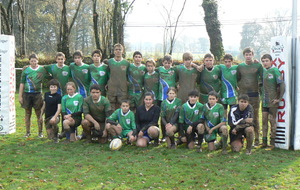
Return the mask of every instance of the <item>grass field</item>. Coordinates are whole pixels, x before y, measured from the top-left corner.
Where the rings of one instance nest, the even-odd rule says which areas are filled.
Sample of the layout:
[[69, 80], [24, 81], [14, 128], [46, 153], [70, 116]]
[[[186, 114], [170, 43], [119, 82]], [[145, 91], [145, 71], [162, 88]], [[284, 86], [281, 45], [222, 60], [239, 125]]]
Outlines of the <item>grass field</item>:
[[33, 121], [31, 138], [22, 138], [25, 133], [24, 111], [17, 102], [17, 132], [6, 136], [0, 136], [0, 189], [300, 189], [300, 151], [254, 149], [252, 155], [248, 156], [244, 152], [236, 153], [231, 152], [227, 155], [222, 155], [220, 151], [208, 152], [206, 143], [202, 153], [198, 153], [194, 150], [189, 150], [182, 146], [174, 150], [167, 149], [165, 144], [155, 147], [140, 148], [125, 145], [118, 151], [110, 151], [107, 144], [101, 145], [94, 143], [89, 145], [81, 141], [70, 144], [59, 143], [55, 144], [45, 138], [41, 139], [37, 138], [37, 128], [35, 118]]

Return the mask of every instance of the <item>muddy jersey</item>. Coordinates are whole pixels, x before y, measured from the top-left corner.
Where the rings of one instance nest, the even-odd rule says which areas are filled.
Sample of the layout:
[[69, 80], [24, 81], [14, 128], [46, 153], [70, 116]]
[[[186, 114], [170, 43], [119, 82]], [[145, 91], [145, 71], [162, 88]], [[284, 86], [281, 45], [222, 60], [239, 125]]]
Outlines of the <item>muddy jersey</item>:
[[116, 96], [127, 95], [128, 93], [128, 83], [127, 78], [128, 70], [130, 63], [126, 60], [124, 59], [120, 61], [117, 61], [113, 58], [112, 58], [108, 60], [108, 64], [110, 75], [108, 82], [108, 86], [107, 95], [112, 96]]
[[203, 110], [203, 104], [199, 103], [201, 102], [195, 102], [197, 103], [192, 106], [188, 103], [190, 102], [187, 102], [183, 104], [180, 110], [179, 118], [178, 123], [180, 123], [184, 124], [184, 129], [186, 130], [188, 126], [194, 124], [192, 123], [198, 121], [202, 118]]
[[263, 73], [263, 94], [262, 92], [263, 98], [263, 107], [278, 107], [278, 104], [272, 104], [271, 101], [279, 98], [278, 87], [279, 84], [283, 83], [283, 79], [280, 72], [278, 68], [274, 67], [267, 69], [264, 68]]
[[203, 94], [207, 94], [212, 91], [219, 92], [220, 92], [221, 86], [221, 70], [219, 66], [214, 66], [211, 71], [206, 68], [200, 73], [200, 83], [199, 81], [200, 89], [200, 93]]
[[144, 76], [147, 70], [146, 71], [146, 66], [142, 64], [141, 65], [137, 67], [134, 63], [130, 64], [128, 73], [129, 89], [129, 95], [133, 95], [137, 93], [139, 94], [143, 92], [144, 78]]
[[150, 74], [147, 72], [144, 76], [144, 88], [145, 92], [151, 92], [154, 96], [154, 97], [156, 101], [158, 97], [159, 87], [159, 73], [155, 71], [151, 74]]
[[65, 86], [71, 77], [71, 74], [70, 67], [64, 64], [62, 67], [59, 67], [57, 63], [56, 64], [46, 65], [44, 67], [51, 76], [59, 82], [60, 88], [58, 89], [58, 93], [63, 96], [65, 93], [66, 95], [66, 88]]
[[249, 97], [256, 97], [258, 96], [259, 88], [259, 83], [262, 83], [263, 73], [263, 68], [261, 64], [259, 63], [252, 63], [248, 65], [249, 64], [244, 63], [240, 63], [237, 68], [237, 77], [239, 90], [239, 94], [248, 94]]
[[195, 68], [188, 69], [185, 65], [178, 65], [176, 68], [177, 76], [178, 80], [179, 88], [177, 95], [177, 97], [184, 101], [184, 102], [188, 100], [188, 93], [191, 91], [196, 89], [197, 87], [197, 81], [200, 74]]
[[89, 66], [88, 64], [82, 63], [82, 65], [80, 66], [76, 65], [74, 62], [70, 64], [70, 68], [73, 81], [76, 83], [78, 91], [77, 89], [78, 94], [79, 93], [85, 98], [88, 96], [89, 92], [90, 81]]
[[35, 69], [33, 69], [29, 66], [23, 70], [21, 75], [21, 79], [20, 83], [23, 83], [24, 85], [24, 92], [29, 93], [38, 93], [42, 91], [42, 82], [47, 75], [47, 73], [44, 67], [40, 66], [39, 66]]
[[203, 117], [206, 123], [209, 128], [212, 128], [222, 122], [226, 122], [226, 118], [224, 116], [224, 108], [222, 104], [217, 103], [212, 107], [211, 108], [207, 102], [204, 106]]
[[107, 84], [108, 79], [109, 77], [108, 66], [106, 64], [102, 63], [98, 66], [94, 65], [96, 64], [91, 64], [89, 67], [90, 76], [91, 78], [91, 82], [90, 86], [94, 84], [98, 84], [100, 87], [102, 93], [105, 94], [105, 87]]
[[176, 98], [171, 101], [170, 101], [167, 99], [164, 100], [161, 105], [161, 117], [164, 117], [168, 123], [169, 122], [170, 122], [172, 118], [176, 111], [179, 111], [182, 104], [182, 103], [181, 99], [177, 98]]
[[159, 83], [159, 91], [158, 100], [162, 101], [166, 99], [167, 97], [167, 92], [170, 87], [176, 87], [176, 72], [174, 68], [172, 67], [168, 69], [166, 69], [162, 66], [161, 66], [156, 70], [158, 70], [160, 78]]
[[83, 111], [84, 115], [86, 115], [88, 114], [92, 116], [94, 120], [95, 120], [100, 123], [104, 123], [106, 119], [109, 115], [106, 114], [109, 114], [111, 110], [111, 106], [109, 101], [108, 100], [108, 99], [103, 96], [101, 96], [100, 100], [99, 100], [96, 102], [94, 102], [91, 96], [88, 97], [84, 99], [83, 107]]
[[237, 65], [233, 65], [229, 68], [228, 68], [224, 65], [220, 65], [221, 71], [221, 78], [222, 82], [221, 89], [221, 97], [223, 98], [227, 98], [236, 97], [237, 95], [236, 88], [237, 90]]

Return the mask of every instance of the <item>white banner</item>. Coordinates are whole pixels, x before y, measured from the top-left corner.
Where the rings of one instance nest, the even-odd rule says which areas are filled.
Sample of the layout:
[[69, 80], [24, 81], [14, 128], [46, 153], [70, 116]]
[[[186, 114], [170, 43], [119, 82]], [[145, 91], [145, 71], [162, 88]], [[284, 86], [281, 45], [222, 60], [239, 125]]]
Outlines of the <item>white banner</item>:
[[[297, 53], [297, 60], [296, 65], [297, 63], [296, 78], [296, 82], [297, 88], [295, 89], [296, 91], [296, 97], [295, 97], [297, 101], [296, 110], [295, 127], [294, 145], [294, 150], [300, 150], [300, 75], [299, 77], [300, 69], [300, 64], [299, 66], [300, 60], [300, 55], [299, 57]], [[297, 49], [299, 49], [300, 47], [300, 37], [298, 37], [297, 44]]]
[[0, 35], [0, 135], [14, 133], [16, 130], [16, 123], [15, 118], [16, 120], [15, 101], [15, 91], [16, 87], [15, 80], [15, 40], [14, 36]]
[[277, 129], [276, 133], [275, 146], [279, 148], [285, 149], [289, 149], [291, 139], [290, 138], [290, 115], [291, 111], [290, 109], [291, 105], [290, 96], [290, 82], [291, 80], [290, 75], [289, 68], [291, 64], [291, 55], [290, 50], [291, 44], [291, 40], [286, 37], [281, 36], [271, 37], [271, 55], [273, 59], [273, 66], [276, 66], [280, 71], [284, 79], [286, 87], [285, 93], [279, 105], [277, 117]]

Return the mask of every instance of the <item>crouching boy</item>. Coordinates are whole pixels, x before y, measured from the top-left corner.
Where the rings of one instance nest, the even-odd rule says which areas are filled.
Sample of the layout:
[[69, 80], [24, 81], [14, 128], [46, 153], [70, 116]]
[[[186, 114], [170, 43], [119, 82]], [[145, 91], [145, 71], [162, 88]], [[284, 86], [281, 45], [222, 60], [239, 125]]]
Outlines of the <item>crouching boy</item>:
[[233, 152], [238, 152], [242, 149], [243, 143], [243, 138], [246, 137], [247, 143], [246, 150], [246, 154], [250, 156], [254, 137], [254, 130], [253, 115], [254, 113], [253, 108], [249, 103], [249, 99], [248, 95], [244, 94], [243, 94], [239, 96], [237, 105], [232, 106], [228, 115], [228, 123], [230, 126], [230, 141], [231, 147]]
[[121, 104], [121, 108], [117, 109], [112, 115], [108, 117], [106, 121], [106, 125], [107, 131], [111, 134], [113, 138], [118, 138], [116, 137], [123, 138], [128, 138], [128, 141], [130, 144], [136, 141], [136, 129], [135, 116], [133, 112], [129, 109], [130, 107], [130, 101], [128, 100], [122, 100]]

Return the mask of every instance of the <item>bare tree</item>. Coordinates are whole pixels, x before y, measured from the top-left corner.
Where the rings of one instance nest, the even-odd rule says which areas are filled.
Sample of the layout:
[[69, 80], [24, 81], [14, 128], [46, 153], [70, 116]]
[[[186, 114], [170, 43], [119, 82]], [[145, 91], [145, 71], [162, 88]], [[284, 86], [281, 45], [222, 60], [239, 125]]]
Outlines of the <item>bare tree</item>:
[[83, 0], [79, 0], [75, 13], [73, 17], [70, 25], [68, 24], [67, 15], [67, 8], [66, 6], [67, 0], [62, 0], [62, 7], [61, 17], [60, 30], [58, 42], [57, 47], [57, 51], [61, 51], [61, 52], [65, 53], [65, 54], [67, 58], [70, 57], [69, 41], [69, 37], [72, 29], [74, 25], [79, 10]]
[[178, 25], [180, 18], [184, 10], [186, 4], [186, 0], [184, 0], [183, 4], [179, 13], [177, 16], [175, 22], [173, 19], [172, 14], [174, 2], [174, 0], [172, 0], [171, 7], [170, 5], [169, 9], [164, 6], [163, 6], [166, 16], [163, 15], [165, 14], [161, 14], [165, 22], [164, 32], [163, 53], [166, 54], [168, 50], [168, 52], [171, 56], [172, 55], [174, 48], [176, 40], [176, 37]]
[[204, 10], [205, 14], [204, 20], [206, 25], [206, 29], [209, 37], [210, 39], [210, 49], [211, 53], [215, 55], [216, 60], [220, 60], [223, 57], [224, 53], [224, 49], [222, 41], [222, 36], [220, 28], [220, 22], [218, 19], [218, 5], [216, 0], [203, 0], [202, 6]]
[[112, 27], [113, 33], [113, 44], [120, 43], [124, 45], [124, 30], [125, 20], [128, 13], [131, 9], [133, 6], [133, 2], [134, 4], [135, 0], [130, 1], [114, 0], [114, 4], [113, 21], [113, 29]]
[[12, 8], [13, 0], [9, 0], [7, 7], [6, 8], [2, 2], [0, 2], [1, 15], [0, 13], [1, 21], [1, 30], [3, 31], [0, 31], [1, 33], [11, 35], [12, 33], [13, 26], [12, 17]]
[[20, 33], [20, 45], [19, 56], [24, 57], [26, 54], [26, 43], [25, 26], [25, 0], [17, 0], [18, 10], [18, 26]]

